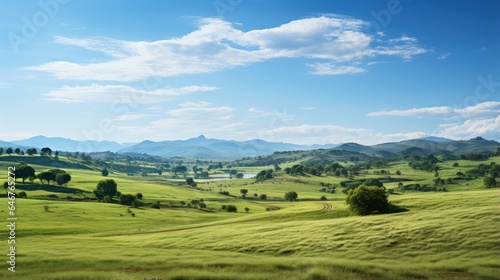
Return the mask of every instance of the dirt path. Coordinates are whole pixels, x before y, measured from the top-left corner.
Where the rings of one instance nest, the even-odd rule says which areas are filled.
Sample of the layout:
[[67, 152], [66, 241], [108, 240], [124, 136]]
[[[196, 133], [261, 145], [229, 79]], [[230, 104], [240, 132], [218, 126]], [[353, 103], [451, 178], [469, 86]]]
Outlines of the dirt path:
[[332, 205], [329, 203], [323, 203], [323, 209], [320, 211], [328, 211], [332, 209]]

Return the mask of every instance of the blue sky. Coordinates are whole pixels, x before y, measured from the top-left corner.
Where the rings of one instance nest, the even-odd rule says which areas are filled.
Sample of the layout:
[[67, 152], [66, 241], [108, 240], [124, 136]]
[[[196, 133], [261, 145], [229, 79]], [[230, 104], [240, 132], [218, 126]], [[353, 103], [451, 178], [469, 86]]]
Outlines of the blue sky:
[[500, 141], [500, 1], [413, 1], [409, 0], [359, 1], [277, 1], [269, 0], [149, 1], [39, 0], [33, 1], [2, 1], [0, 12], [0, 99], [2, 104], [0, 140], [9, 141], [40, 135], [86, 140], [110, 140], [128, 142], [186, 139], [203, 134], [210, 138], [240, 140], [259, 139], [305, 144], [352, 142], [371, 144], [429, 136], [465, 139], [479, 136]]

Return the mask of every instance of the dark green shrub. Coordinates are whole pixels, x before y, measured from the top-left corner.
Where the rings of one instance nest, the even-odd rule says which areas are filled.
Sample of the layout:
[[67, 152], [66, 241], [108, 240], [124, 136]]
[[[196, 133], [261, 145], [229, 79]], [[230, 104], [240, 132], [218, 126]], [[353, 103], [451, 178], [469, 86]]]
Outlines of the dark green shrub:
[[353, 190], [349, 192], [346, 199], [346, 203], [350, 206], [351, 210], [360, 215], [368, 215], [374, 213], [378, 213], [385, 212], [389, 209], [389, 205], [386, 194], [385, 189], [379, 187], [373, 186], [368, 186], [362, 185]]
[[119, 203], [125, 205], [132, 205], [135, 200], [136, 202], [136, 198], [132, 195], [128, 194], [121, 194], [119, 198]]
[[160, 201], [156, 201], [158, 202], [152, 204], [151, 207], [156, 209], [160, 209], [161, 207]]

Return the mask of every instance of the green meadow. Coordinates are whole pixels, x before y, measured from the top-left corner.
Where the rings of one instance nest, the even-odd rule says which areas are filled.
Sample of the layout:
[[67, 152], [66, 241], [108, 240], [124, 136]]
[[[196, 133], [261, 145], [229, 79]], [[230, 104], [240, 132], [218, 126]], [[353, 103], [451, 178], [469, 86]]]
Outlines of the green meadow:
[[[347, 178], [323, 175], [294, 176], [283, 174], [258, 184], [254, 179], [236, 179], [220, 181], [199, 180], [197, 188], [188, 187], [179, 180], [169, 180], [166, 175], [130, 176], [116, 171], [104, 178], [97, 168], [82, 169], [70, 164], [71, 160], [61, 156], [62, 168], [73, 176], [67, 186], [61, 186], [17, 181], [16, 192], [26, 191], [28, 198], [16, 198], [16, 261], [15, 272], [8, 271], [8, 197], [0, 197], [0, 213], [5, 225], [1, 227], [3, 263], [0, 273], [2, 279], [486, 279], [500, 279], [500, 188], [485, 189], [482, 177], [457, 180], [446, 186], [447, 192], [423, 192], [398, 190], [398, 179], [404, 179], [404, 184], [433, 184], [434, 172], [414, 170], [404, 161], [393, 162], [383, 168], [364, 170], [353, 179], [379, 178], [375, 171], [389, 170], [394, 180], [383, 184], [388, 189], [397, 189], [389, 198], [390, 203], [406, 210], [398, 213], [361, 216], [350, 213], [340, 186], [332, 193], [321, 192], [323, 182], [338, 185]], [[96, 202], [92, 193], [98, 182], [105, 178], [115, 180], [122, 194], [142, 193], [145, 205], [135, 208], [114, 203]], [[472, 169], [481, 163], [500, 162], [499, 156], [483, 161], [456, 160], [440, 162], [439, 177], [454, 178], [457, 172]], [[0, 182], [7, 181], [7, 167], [24, 158], [12, 157], [0, 162]], [[202, 199], [207, 204], [207, 209], [183, 206], [179, 203]], [[53, 168], [49, 163], [41, 161], [31, 165], [37, 172]], [[285, 201], [282, 196], [289, 191], [297, 191], [299, 200], [292, 202]], [[237, 168], [241, 172], [254, 173], [271, 167]], [[220, 210], [224, 205], [234, 205], [239, 209], [235, 214]], [[244, 188], [248, 190], [247, 199], [242, 199], [239, 191]], [[268, 200], [254, 199], [254, 195], [267, 194]], [[162, 207], [158, 210], [148, 205], [159, 201]], [[231, 195], [220, 195], [219, 191], [228, 191]], [[398, 169], [402, 175], [394, 175]]]

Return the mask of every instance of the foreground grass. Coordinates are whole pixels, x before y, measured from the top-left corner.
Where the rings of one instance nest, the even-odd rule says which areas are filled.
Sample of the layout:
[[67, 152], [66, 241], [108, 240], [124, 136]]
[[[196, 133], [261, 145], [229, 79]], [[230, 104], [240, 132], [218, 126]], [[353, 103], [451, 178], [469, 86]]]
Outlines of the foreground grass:
[[[150, 208], [130, 209], [122, 205], [66, 200], [67, 196], [81, 198], [87, 196], [103, 178], [98, 170], [65, 169], [73, 176], [70, 185], [62, 193], [60, 187], [34, 184], [19, 184], [19, 190], [26, 190], [29, 199], [17, 199], [17, 254], [16, 273], [7, 272], [7, 263], [0, 271], [0, 278], [11, 279], [500, 279], [500, 189], [484, 190], [480, 178], [447, 185], [450, 192], [430, 193], [409, 192], [389, 196], [391, 202], [410, 211], [396, 214], [361, 217], [351, 215], [343, 201], [345, 197], [340, 188], [333, 194], [319, 192], [322, 182], [337, 184], [346, 178], [308, 176], [300, 177], [284, 176], [258, 184], [251, 180], [234, 180], [199, 184], [201, 190], [178, 186], [152, 176], [145, 178], [111, 174], [122, 193], [134, 194], [141, 192], [147, 202], [161, 201], [164, 206], [203, 198], [212, 212], [207, 212], [185, 207], [167, 207], [159, 210]], [[409, 179], [408, 183], [431, 183], [434, 177], [433, 173], [412, 170], [403, 161], [384, 168], [403, 173], [392, 177]], [[255, 193], [268, 195], [269, 201], [245, 200], [216, 194], [220, 189], [239, 197], [240, 188], [247, 188], [251, 197]], [[292, 203], [282, 201], [283, 193], [291, 190], [298, 191], [301, 201]], [[452, 177], [458, 169], [452, 167], [452, 162], [445, 162], [440, 173], [443, 178]], [[238, 213], [219, 212], [220, 206], [234, 203], [239, 209]], [[0, 218], [7, 219], [7, 199], [0, 197]], [[479, 162], [459, 161], [460, 169], [466, 170], [475, 167]], [[7, 240], [8, 232], [5, 226], [0, 228], [0, 235]], [[58, 195], [58, 200], [47, 200], [47, 195]], [[320, 195], [326, 195], [329, 201], [319, 201]], [[8, 163], [0, 161], [0, 166], [5, 170]], [[50, 168], [43, 166], [35, 166], [38, 171]], [[372, 172], [363, 177], [380, 177]], [[0, 173], [0, 181], [4, 182], [6, 174]], [[395, 182], [386, 184], [388, 188], [397, 186]], [[7, 253], [8, 246], [5, 241], [2, 250]], [[498, 163], [500, 158], [489, 159]], [[245, 206], [251, 210], [244, 214]]]
[[[342, 201], [330, 202], [332, 210], [323, 212], [320, 202], [283, 203], [282, 210], [250, 214], [209, 213], [185, 209], [133, 209], [135, 218], [129, 214], [126, 207], [100, 203], [48, 201], [18, 199], [17, 258], [16, 274], [8, 272], [6, 266], [0, 272], [0, 277], [14, 279], [270, 279], [497, 279], [500, 271], [499, 190], [448, 193], [418, 193], [391, 197], [392, 201], [411, 210], [403, 213], [362, 217], [337, 214], [344, 212], [346, 207]], [[0, 205], [7, 205], [6, 199], [0, 199]], [[49, 205], [49, 211], [44, 210], [43, 205]], [[2, 237], [8, 233], [2, 228]]]

